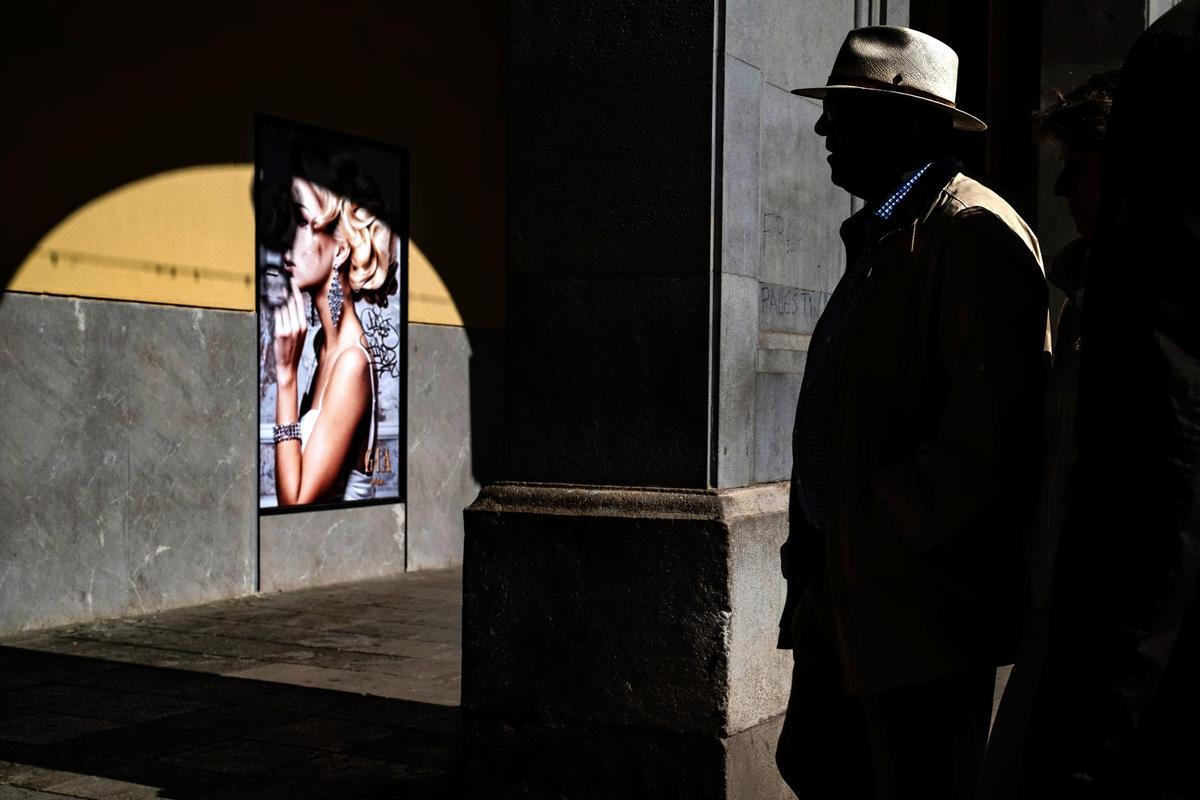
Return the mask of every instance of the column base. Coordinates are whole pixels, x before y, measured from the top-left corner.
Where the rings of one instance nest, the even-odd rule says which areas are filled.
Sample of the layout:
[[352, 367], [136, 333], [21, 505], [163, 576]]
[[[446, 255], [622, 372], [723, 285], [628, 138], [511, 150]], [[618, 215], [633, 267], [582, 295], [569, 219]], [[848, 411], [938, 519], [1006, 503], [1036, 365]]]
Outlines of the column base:
[[784, 717], [780, 716], [726, 738], [700, 735], [495, 719], [468, 715], [465, 725], [469, 796], [482, 800], [528, 798], [569, 798], [573, 800], [610, 800], [653, 797], [699, 800], [791, 800], [794, 796], [778, 774], [774, 761], [775, 746]]
[[774, 750], [790, 684], [791, 655], [775, 647], [785, 591], [777, 551], [787, 532], [787, 483], [728, 490], [668, 490], [510, 484], [489, 485], [465, 514], [463, 698], [475, 797], [639, 797], [652, 793], [672, 797], [789, 797], [774, 765]]

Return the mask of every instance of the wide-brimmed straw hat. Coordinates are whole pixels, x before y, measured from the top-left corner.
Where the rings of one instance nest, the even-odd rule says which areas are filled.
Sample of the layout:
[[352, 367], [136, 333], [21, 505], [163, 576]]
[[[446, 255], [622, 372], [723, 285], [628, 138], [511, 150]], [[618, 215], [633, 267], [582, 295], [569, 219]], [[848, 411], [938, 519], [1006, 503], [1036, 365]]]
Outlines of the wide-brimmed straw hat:
[[955, 128], [972, 131], [984, 131], [988, 127], [982, 120], [958, 108], [955, 104], [957, 83], [958, 57], [954, 50], [936, 38], [912, 29], [892, 26], [873, 26], [852, 30], [847, 36], [836, 58], [826, 86], [791, 90], [793, 94], [820, 99], [842, 92], [875, 93], [901, 97], [947, 110], [952, 116]]

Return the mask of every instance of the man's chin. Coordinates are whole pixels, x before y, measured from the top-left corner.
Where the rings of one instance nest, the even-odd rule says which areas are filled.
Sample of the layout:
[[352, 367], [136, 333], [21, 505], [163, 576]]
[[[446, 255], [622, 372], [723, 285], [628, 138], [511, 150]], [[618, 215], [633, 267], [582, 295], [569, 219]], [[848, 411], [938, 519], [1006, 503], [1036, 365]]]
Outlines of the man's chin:
[[831, 165], [830, 180], [836, 186], [855, 196], [863, 196], [854, 190], [860, 183], [854, 179], [854, 176], [847, 176], [843, 170]]

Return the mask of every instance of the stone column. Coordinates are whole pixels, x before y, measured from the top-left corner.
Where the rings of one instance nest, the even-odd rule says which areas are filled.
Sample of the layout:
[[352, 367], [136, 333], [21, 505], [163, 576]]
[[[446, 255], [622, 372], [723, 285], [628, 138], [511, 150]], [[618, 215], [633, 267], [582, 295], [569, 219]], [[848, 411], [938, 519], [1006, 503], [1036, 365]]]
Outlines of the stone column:
[[[487, 486], [466, 513], [463, 692], [475, 794], [484, 797], [788, 797], [772, 759], [788, 691], [792, 656], [774, 648], [785, 592], [777, 552], [784, 539], [792, 421], [809, 334], [844, 265], [837, 225], [851, 210], [851, 198], [830, 186], [822, 142], [812, 131], [820, 106], [786, 90], [825, 81], [837, 47], [861, 14], [853, 0], [764, 0], [538, 3], [514, 0], [510, 19], [509, 261], [504, 482]], [[860, 0], [870, 22], [888, 5]]]

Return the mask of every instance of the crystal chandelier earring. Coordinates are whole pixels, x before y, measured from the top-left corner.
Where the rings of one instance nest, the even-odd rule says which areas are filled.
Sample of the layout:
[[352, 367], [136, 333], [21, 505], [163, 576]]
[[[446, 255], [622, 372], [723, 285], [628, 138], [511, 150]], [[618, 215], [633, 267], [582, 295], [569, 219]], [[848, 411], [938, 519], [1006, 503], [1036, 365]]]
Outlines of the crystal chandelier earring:
[[343, 304], [343, 295], [336, 267], [332, 272], [332, 280], [328, 295], [328, 302], [332, 323], [335, 329], [339, 327]]

